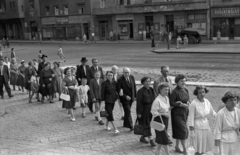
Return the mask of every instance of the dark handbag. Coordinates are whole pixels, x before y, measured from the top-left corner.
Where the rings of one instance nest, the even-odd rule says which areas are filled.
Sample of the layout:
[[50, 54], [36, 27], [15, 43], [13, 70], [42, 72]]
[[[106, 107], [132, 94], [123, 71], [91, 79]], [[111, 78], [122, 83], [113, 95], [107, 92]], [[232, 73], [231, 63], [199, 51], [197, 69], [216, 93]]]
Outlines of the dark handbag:
[[100, 117], [108, 117], [108, 113], [105, 111], [100, 111]]
[[143, 125], [139, 125], [139, 120], [137, 117], [134, 127], [134, 134], [137, 135], [144, 135], [144, 126]]

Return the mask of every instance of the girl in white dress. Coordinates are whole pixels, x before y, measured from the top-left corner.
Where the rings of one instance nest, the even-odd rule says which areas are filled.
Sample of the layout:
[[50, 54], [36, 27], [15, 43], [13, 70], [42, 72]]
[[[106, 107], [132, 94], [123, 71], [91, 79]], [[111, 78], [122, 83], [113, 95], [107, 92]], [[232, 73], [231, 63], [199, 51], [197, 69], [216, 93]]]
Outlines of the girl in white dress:
[[240, 124], [240, 110], [236, 107], [237, 101], [238, 103], [239, 98], [236, 92], [229, 91], [222, 97], [222, 101], [225, 103], [225, 107], [223, 108], [217, 113], [216, 124], [214, 132], [216, 150], [220, 150], [220, 155], [239, 155], [239, 154], [238, 150], [240, 146], [239, 147], [238, 139]]
[[81, 84], [79, 87], [79, 92], [80, 104], [82, 108], [82, 117], [85, 118], [86, 116], [84, 108], [85, 108], [88, 103], [88, 97], [87, 93], [90, 89], [88, 85], [86, 85], [87, 83], [87, 79], [83, 78], [81, 81], [82, 86]]
[[205, 98], [205, 94], [209, 92], [208, 91], [204, 86], [197, 86], [194, 91], [193, 94], [198, 97], [191, 102], [189, 109], [188, 124], [190, 128], [190, 131], [193, 131], [194, 135], [194, 145], [196, 153], [196, 155], [199, 155], [213, 150], [214, 148], [214, 141], [213, 134], [210, 128], [208, 119], [207, 118], [208, 115], [215, 117], [216, 113], [213, 108], [210, 102]]

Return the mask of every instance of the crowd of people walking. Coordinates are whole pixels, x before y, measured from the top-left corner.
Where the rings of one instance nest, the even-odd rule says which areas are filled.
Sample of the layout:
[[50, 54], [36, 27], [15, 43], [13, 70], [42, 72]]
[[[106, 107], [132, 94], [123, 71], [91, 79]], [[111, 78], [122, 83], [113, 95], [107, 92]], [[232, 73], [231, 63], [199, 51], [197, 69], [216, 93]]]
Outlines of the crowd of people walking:
[[[210, 101], [205, 98], [205, 94], [209, 93], [208, 89], [203, 86], [196, 86], [193, 94], [197, 97], [191, 101], [189, 95], [190, 93], [186, 87], [186, 75], [180, 74], [175, 77], [176, 88], [173, 88], [173, 83], [169, 75], [169, 66], [161, 66], [161, 74], [155, 81], [152, 89], [151, 84], [152, 79], [144, 76], [141, 80], [142, 86], [138, 91], [136, 86], [135, 79], [129, 68], [125, 67], [121, 75], [117, 66], [112, 66], [112, 70], [107, 71], [105, 75], [102, 68], [98, 64], [100, 60], [93, 58], [91, 67], [87, 65], [88, 60], [85, 56], [80, 60], [81, 64], [76, 66], [76, 70], [70, 67], [65, 68], [64, 70], [60, 68], [60, 62], [54, 62], [52, 67], [48, 60], [48, 56], [39, 51], [38, 60], [34, 59], [26, 63], [24, 59], [18, 66], [16, 54], [12, 48], [10, 64], [7, 58], [0, 57], [0, 97], [4, 98], [3, 85], [11, 99], [12, 96], [10, 85], [12, 85], [12, 91], [20, 91], [29, 93], [29, 103], [32, 103], [34, 94], [36, 94], [36, 98], [38, 102], [45, 103], [46, 99], [51, 103], [54, 103], [54, 99], [58, 96], [58, 100], [62, 102], [62, 108], [67, 109], [67, 113], [71, 121], [75, 121], [74, 110], [78, 102], [82, 110], [82, 117], [86, 118], [86, 112], [85, 108], [88, 107], [90, 112], [95, 113], [95, 118], [99, 125], [105, 125], [107, 131], [111, 131], [110, 123], [112, 126], [116, 135], [120, 133], [114, 122], [114, 111], [115, 103], [119, 104], [123, 126], [131, 131], [135, 131], [131, 112], [133, 103], [136, 99], [136, 106], [137, 120], [142, 127], [142, 133], [139, 142], [148, 143], [154, 148], [157, 144], [156, 155], [160, 154], [162, 146], [166, 154], [170, 154], [169, 148], [173, 143], [168, 133], [169, 119], [171, 119], [172, 133], [172, 138], [176, 140], [174, 151], [186, 155], [188, 154], [186, 141], [190, 136], [194, 136], [193, 145], [195, 149], [196, 155], [200, 155], [210, 151], [217, 151], [222, 155], [237, 155], [237, 147], [239, 147], [238, 139], [240, 124], [240, 112], [238, 104], [240, 97], [236, 92], [232, 91], [227, 92], [222, 98], [223, 103], [220, 107], [218, 112], [215, 112]], [[210, 130], [210, 125], [208, 119], [209, 116], [216, 118], [214, 132]], [[164, 129], [161, 130], [151, 125], [153, 121], [164, 125]], [[67, 61], [60, 46], [58, 54], [60, 59]], [[151, 128], [155, 129], [155, 142], [152, 132]], [[106, 117], [106, 123], [104, 123], [102, 117]]]

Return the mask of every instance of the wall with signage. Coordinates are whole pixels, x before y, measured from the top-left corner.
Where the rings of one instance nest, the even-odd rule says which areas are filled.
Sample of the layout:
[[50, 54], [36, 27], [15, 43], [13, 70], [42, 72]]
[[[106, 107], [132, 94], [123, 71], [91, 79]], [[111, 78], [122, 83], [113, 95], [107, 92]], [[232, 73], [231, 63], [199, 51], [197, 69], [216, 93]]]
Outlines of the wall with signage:
[[212, 11], [212, 16], [213, 18], [220, 17], [240, 17], [240, 7], [223, 7], [219, 8], [213, 8]]

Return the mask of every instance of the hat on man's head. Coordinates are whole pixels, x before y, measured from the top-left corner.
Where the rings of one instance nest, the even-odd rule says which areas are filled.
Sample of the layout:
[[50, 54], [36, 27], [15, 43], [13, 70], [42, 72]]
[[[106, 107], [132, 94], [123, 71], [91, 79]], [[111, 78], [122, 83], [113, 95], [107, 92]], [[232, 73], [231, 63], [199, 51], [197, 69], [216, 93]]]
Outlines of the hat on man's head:
[[47, 58], [48, 56], [44, 54], [43, 54], [41, 58], [43, 59], [44, 57]]
[[24, 60], [22, 60], [21, 63], [22, 64], [26, 61]]
[[82, 57], [81, 62], [86, 62], [89, 61], [85, 58], [87, 57]]

